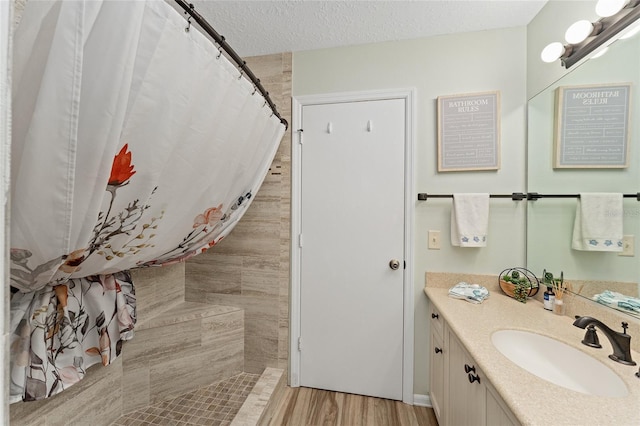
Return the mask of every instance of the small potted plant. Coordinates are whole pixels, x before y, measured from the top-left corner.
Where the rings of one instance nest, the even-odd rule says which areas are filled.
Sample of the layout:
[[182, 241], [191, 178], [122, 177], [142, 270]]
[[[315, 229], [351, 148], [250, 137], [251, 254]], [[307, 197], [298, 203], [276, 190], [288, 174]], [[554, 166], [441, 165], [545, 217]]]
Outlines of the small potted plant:
[[499, 280], [500, 288], [509, 296], [523, 303], [526, 303], [527, 298], [535, 295], [539, 288], [539, 282], [536, 276], [530, 271], [524, 268], [518, 267], [504, 269], [499, 276]]

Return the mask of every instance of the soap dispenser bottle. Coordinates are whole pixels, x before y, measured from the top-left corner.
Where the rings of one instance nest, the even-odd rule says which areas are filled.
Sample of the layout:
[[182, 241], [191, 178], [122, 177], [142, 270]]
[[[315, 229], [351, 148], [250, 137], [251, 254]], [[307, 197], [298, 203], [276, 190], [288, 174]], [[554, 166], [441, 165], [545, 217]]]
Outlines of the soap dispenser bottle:
[[553, 275], [551, 272], [547, 272], [545, 268], [543, 271], [543, 282], [546, 286], [546, 290], [544, 294], [543, 308], [552, 312], [555, 300], [555, 295], [553, 291]]
[[553, 310], [553, 308], [555, 300], [555, 295], [552, 288], [551, 287], [547, 287], [546, 291], [544, 293], [544, 301], [543, 303], [544, 309], [551, 311]]

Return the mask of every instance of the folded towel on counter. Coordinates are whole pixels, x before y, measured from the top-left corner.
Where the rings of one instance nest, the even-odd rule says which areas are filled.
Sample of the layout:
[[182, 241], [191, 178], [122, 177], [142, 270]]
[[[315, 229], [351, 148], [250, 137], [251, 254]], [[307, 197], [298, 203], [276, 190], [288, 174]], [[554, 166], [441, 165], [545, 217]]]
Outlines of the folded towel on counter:
[[451, 242], [453, 246], [468, 247], [486, 247], [489, 218], [489, 194], [483, 193], [475, 193], [473, 194], [453, 194], [453, 203], [451, 213]]
[[581, 193], [578, 201], [573, 233], [572, 248], [576, 250], [589, 251], [606, 251], [619, 252], [623, 250], [623, 198], [621, 193]]
[[607, 290], [606, 289], [603, 293], [597, 294], [593, 296], [593, 300], [599, 303], [615, 308], [619, 310], [627, 311], [636, 312], [640, 313], [640, 299], [629, 296], [619, 293]]
[[449, 289], [449, 296], [456, 298], [465, 300], [471, 303], [477, 304], [482, 303], [485, 299], [489, 297], [489, 291], [484, 287], [477, 284], [469, 284], [465, 282], [461, 282]]

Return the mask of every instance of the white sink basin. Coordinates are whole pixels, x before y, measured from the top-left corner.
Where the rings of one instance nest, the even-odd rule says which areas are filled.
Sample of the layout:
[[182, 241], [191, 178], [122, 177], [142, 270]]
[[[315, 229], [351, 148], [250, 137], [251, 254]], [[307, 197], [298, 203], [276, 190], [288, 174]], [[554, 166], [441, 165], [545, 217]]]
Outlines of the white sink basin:
[[625, 384], [619, 376], [604, 364], [583, 352], [560, 341], [545, 336], [530, 332], [517, 330], [501, 330], [493, 333], [491, 339], [495, 347], [512, 362], [531, 373], [554, 384], [582, 393], [599, 396], [622, 397], [628, 395], [628, 390]]

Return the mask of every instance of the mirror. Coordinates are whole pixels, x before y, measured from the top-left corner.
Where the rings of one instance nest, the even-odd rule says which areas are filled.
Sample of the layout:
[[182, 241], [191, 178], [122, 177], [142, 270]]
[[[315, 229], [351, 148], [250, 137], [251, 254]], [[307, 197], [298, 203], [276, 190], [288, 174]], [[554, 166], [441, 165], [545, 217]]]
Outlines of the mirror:
[[[634, 194], [640, 192], [640, 125], [640, 46], [640, 36], [624, 40], [616, 40], [602, 57], [588, 60], [530, 100], [528, 104], [527, 190], [541, 194], [578, 194], [582, 192], [612, 192]], [[633, 198], [623, 198], [623, 235], [635, 237], [635, 252], [633, 256], [622, 256], [614, 252], [597, 252], [573, 250], [571, 246], [577, 198], [542, 198], [527, 203], [527, 268], [540, 277], [545, 269], [558, 277], [563, 270], [565, 281], [571, 283], [573, 292], [591, 299], [607, 290], [635, 298], [640, 298], [640, 209], [640, 202]], [[554, 168], [554, 119], [558, 116], [556, 97], [558, 87], [566, 88], [575, 86], [619, 84], [630, 84], [631, 94], [629, 105], [629, 160], [627, 168]], [[637, 312], [617, 308], [640, 319], [640, 305]]]

